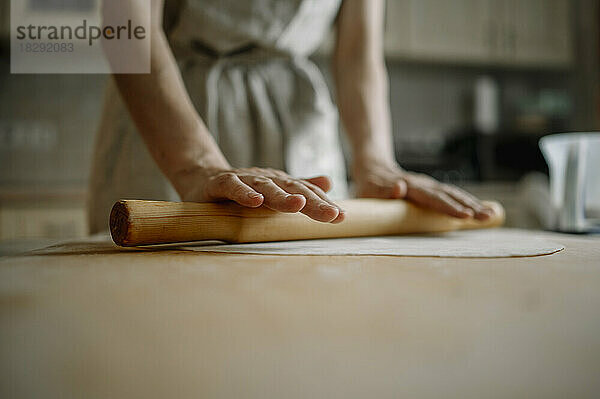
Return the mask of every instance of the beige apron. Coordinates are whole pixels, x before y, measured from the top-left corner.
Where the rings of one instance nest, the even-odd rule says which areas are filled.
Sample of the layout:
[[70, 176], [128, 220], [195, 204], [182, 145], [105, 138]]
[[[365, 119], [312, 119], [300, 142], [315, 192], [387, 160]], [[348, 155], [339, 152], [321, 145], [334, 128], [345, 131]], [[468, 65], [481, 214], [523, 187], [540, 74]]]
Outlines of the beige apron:
[[[340, 0], [183, 0], [176, 22], [168, 36], [188, 91], [197, 110], [207, 125], [229, 162], [235, 167], [270, 167], [285, 170], [296, 178], [325, 174], [333, 179], [332, 198], [344, 198], [347, 192], [344, 162], [338, 135], [338, 116], [320, 71], [307, 57], [319, 44], [328, 31], [340, 5]], [[92, 233], [107, 229], [108, 214], [113, 203], [120, 198], [178, 200], [178, 196], [151, 157], [126, 110], [112, 79], [108, 86], [102, 120], [99, 130], [91, 179], [89, 207], [90, 229]]]

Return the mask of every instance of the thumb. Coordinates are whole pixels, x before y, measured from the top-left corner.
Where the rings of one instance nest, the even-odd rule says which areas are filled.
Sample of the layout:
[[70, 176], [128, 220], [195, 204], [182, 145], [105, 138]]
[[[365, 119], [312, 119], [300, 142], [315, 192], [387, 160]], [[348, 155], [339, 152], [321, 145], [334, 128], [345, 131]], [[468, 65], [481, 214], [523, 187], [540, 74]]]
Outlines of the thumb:
[[392, 189], [392, 198], [397, 199], [401, 199], [406, 197], [408, 192], [408, 186], [405, 180], [402, 179], [397, 181], [394, 185]]

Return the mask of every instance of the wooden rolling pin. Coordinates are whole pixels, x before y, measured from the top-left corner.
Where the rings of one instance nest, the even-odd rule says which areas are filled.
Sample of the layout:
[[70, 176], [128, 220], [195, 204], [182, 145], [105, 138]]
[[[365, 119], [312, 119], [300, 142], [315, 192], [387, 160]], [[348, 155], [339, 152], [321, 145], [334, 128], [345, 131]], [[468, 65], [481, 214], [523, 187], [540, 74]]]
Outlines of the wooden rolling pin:
[[410, 203], [400, 200], [382, 200], [358, 199], [337, 202], [346, 212], [345, 220], [338, 224], [317, 222], [300, 213], [291, 214], [275, 212], [264, 207], [252, 209], [243, 207], [233, 203], [196, 203], [125, 200], [115, 203], [110, 216], [110, 227], [112, 238], [116, 244], [124, 247], [210, 240], [217, 240], [235, 243], [279, 241], [309, 239], [372, 236], [443, 232], [461, 229], [471, 229], [495, 227], [504, 224], [504, 210], [498, 202], [485, 203], [495, 210], [495, 216], [485, 221], [478, 221], [474, 219], [458, 219], [420, 208]]

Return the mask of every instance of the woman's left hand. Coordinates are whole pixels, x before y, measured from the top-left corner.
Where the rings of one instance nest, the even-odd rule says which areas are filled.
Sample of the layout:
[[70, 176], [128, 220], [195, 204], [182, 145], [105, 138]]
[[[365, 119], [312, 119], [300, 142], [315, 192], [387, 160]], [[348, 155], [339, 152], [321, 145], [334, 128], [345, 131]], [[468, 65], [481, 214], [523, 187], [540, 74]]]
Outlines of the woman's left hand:
[[356, 193], [358, 197], [367, 198], [398, 199], [405, 199], [425, 208], [431, 209], [458, 218], [466, 218], [473, 217], [479, 220], [489, 219], [494, 213], [493, 209], [484, 205], [479, 199], [455, 186], [442, 183], [426, 175], [407, 172], [397, 165], [376, 165], [365, 167], [355, 168]]

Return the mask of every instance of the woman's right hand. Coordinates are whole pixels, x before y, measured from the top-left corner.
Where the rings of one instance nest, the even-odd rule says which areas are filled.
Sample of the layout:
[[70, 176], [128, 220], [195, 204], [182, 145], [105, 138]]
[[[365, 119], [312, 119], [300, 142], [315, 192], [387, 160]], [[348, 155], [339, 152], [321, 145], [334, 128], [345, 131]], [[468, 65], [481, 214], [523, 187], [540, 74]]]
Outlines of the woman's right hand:
[[333, 202], [327, 198], [326, 192], [330, 190], [331, 184], [329, 178], [325, 176], [303, 179], [294, 178], [281, 171], [268, 168], [245, 168], [243, 169], [217, 169], [209, 170], [203, 169], [189, 172], [177, 179], [179, 184], [175, 184], [181, 197], [182, 201], [197, 202], [210, 202], [230, 200], [247, 207], [255, 208], [263, 205], [271, 209], [282, 212], [293, 213], [300, 212], [315, 220], [322, 222], [338, 223], [344, 221], [345, 212]]

